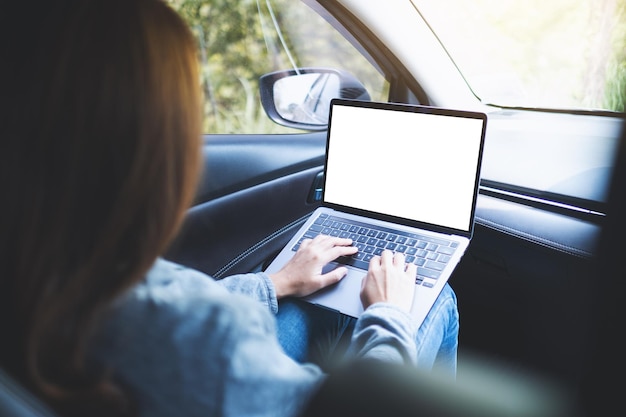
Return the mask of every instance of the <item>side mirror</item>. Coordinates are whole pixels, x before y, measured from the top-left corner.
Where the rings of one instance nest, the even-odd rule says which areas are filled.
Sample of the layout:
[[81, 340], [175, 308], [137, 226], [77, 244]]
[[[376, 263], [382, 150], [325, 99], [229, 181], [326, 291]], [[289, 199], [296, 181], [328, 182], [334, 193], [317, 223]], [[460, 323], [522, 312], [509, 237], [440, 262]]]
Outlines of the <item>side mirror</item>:
[[319, 131], [327, 128], [331, 98], [340, 98], [364, 100], [371, 100], [370, 96], [362, 83], [349, 73], [345, 71], [327, 68], [298, 68], [298, 69], [278, 71], [266, 74], [260, 77], [260, 94], [262, 104], [269, 118], [278, 124], [289, 127], [307, 130]]

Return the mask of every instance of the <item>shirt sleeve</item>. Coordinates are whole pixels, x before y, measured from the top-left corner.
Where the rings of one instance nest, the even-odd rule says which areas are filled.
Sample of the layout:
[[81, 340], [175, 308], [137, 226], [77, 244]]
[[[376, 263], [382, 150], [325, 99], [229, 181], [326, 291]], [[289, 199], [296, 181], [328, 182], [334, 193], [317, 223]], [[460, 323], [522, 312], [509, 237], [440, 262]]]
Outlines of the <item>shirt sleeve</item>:
[[[406, 312], [388, 303], [378, 303], [369, 307], [356, 322], [348, 354], [358, 358], [366, 358], [403, 363], [415, 363], [417, 356], [416, 339], [417, 329], [410, 317]], [[150, 272], [149, 277], [153, 283], [157, 282], [162, 283], [176, 277], [179, 283], [185, 286], [184, 292], [191, 293], [198, 291], [204, 291], [206, 280], [225, 289], [230, 293], [244, 296], [257, 301], [275, 315], [278, 310], [278, 303], [274, 287], [270, 278], [264, 272], [233, 275], [217, 281], [198, 271], [160, 258]]]
[[365, 358], [398, 363], [416, 364], [417, 356], [417, 349], [415, 341], [417, 329], [409, 314], [399, 308], [387, 303], [376, 303], [367, 308], [356, 322], [348, 352], [350, 356], [358, 358]]
[[244, 295], [252, 298], [258, 301], [267, 307], [272, 313], [276, 314], [278, 310], [278, 303], [273, 283], [267, 274], [263, 272], [256, 273], [240, 274], [226, 277], [215, 282], [227, 289], [231, 293]]
[[[357, 321], [348, 353], [351, 357], [372, 359], [400, 363], [416, 363], [417, 351], [415, 341], [417, 330], [408, 314], [400, 309], [388, 303], [378, 303], [369, 307]], [[268, 308], [272, 313], [276, 314], [278, 310], [278, 303], [272, 281], [264, 272], [233, 275], [216, 281], [220, 285], [225, 288], [231, 293], [244, 295], [258, 301]]]
[[275, 321], [264, 320], [261, 315], [247, 318], [245, 327], [229, 334], [225, 340], [224, 349], [232, 355], [233, 360], [226, 362], [225, 376], [224, 408], [235, 416], [259, 415], [259, 410], [275, 416], [292, 416], [299, 415], [305, 405], [326, 377], [317, 366], [310, 364], [299, 364], [287, 356], [280, 346], [276, 337]]
[[174, 278], [184, 283], [187, 291], [200, 290], [203, 288], [205, 280], [209, 280], [228, 290], [230, 293], [243, 295], [259, 302], [268, 308], [270, 312], [276, 314], [278, 310], [278, 303], [274, 286], [268, 275], [263, 272], [234, 275], [217, 280], [197, 270], [167, 260], [159, 257], [148, 273], [147, 279], [152, 282], [157, 282], [162, 283], [169, 282]]
[[111, 371], [117, 380], [132, 392], [142, 416], [159, 417], [183, 415], [187, 417], [214, 415], [243, 417], [248, 416], [295, 417], [325, 378], [325, 374], [315, 365], [297, 363], [285, 354], [277, 339], [275, 318], [268, 309], [246, 296], [231, 293], [203, 274], [160, 261], [147, 280], [116, 302], [107, 316], [95, 341], [95, 359]]

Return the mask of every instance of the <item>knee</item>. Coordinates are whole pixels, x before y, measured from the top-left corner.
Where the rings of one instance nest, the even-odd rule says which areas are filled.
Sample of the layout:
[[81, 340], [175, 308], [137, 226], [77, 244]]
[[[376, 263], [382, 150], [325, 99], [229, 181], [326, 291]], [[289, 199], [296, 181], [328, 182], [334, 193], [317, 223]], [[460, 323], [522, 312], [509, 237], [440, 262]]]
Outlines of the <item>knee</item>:
[[451, 303], [456, 309], [457, 303], [457, 299], [456, 294], [452, 288], [449, 283], [446, 283], [439, 297], [440, 299], [444, 299], [442, 300], [447, 303]]
[[449, 316], [450, 322], [458, 322], [459, 316], [456, 294], [450, 285], [447, 282], [437, 300], [436, 305], [433, 309], [436, 308], [439, 314], [445, 314]]

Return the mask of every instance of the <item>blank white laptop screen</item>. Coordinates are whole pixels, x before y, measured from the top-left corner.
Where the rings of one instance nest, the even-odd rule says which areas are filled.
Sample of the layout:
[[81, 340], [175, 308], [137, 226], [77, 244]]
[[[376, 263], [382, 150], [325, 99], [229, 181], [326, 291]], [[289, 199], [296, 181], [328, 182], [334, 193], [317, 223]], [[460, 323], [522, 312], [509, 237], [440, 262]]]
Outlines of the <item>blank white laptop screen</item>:
[[470, 232], [472, 221], [472, 210], [478, 166], [477, 162], [481, 145], [483, 121], [479, 119], [449, 116], [406, 111], [390, 111], [382, 109], [334, 105], [332, 111], [332, 120], [328, 148], [324, 196], [325, 202]]

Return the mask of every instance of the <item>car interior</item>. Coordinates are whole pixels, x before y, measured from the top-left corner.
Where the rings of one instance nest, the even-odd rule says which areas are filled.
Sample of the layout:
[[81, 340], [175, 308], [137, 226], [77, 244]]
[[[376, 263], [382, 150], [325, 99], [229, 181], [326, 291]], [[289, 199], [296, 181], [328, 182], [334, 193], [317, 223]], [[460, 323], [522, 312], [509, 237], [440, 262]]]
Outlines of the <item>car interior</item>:
[[[306, 415], [376, 415], [386, 409], [375, 408], [389, 401], [397, 408], [397, 415], [416, 415], [424, 407], [436, 416], [510, 415], [515, 416], [603, 415], [621, 407], [619, 379], [626, 369], [623, 338], [621, 334], [625, 290], [620, 256], [622, 246], [619, 242], [626, 231], [626, 221], [622, 215], [626, 202], [623, 191], [626, 180], [626, 134], [625, 128], [612, 180], [607, 217], [596, 242], [596, 255], [569, 267], [567, 271], [573, 289], [552, 300], [552, 306], [542, 306], [543, 314], [555, 314], [554, 308], [565, 309], [569, 303], [576, 302], [579, 316], [570, 319], [574, 322], [566, 339], [556, 340], [561, 334], [542, 340], [552, 329], [552, 320], [536, 321], [534, 335], [529, 328], [526, 335], [545, 349], [544, 353], [559, 363], [548, 366], [539, 357], [538, 348], [527, 349], [530, 340], [516, 349], [506, 350], [501, 346], [487, 348], [480, 343], [461, 338], [458, 381], [453, 383], [417, 373], [407, 373], [406, 368], [385, 367], [353, 364], [331, 376], [312, 403]], [[0, 415], [15, 417], [53, 417], [54, 413], [5, 373], [0, 371]], [[266, 245], [279, 245], [301, 220], [296, 219], [277, 233], [262, 238], [263, 245], [256, 245], [227, 265], [198, 264], [197, 267], [212, 268], [223, 273], [249, 269], [256, 259], [265, 260], [271, 252]], [[469, 327], [473, 331], [472, 320], [487, 320], [486, 316], [503, 314], [503, 310], [490, 305], [483, 306], [475, 313], [462, 302], [459, 307], [462, 312], [469, 311]], [[471, 266], [460, 265], [463, 279], [476, 279], [493, 267], [471, 260]], [[261, 186], [268, 193], [301, 189], [297, 180], [294, 189], [282, 184]], [[375, 400], [355, 409], [355, 398], [362, 398], [365, 391]], [[217, 209], [208, 202], [195, 208], [201, 212]], [[216, 199], [229, 207], [237, 206], [230, 198]], [[188, 222], [201, 222], [192, 210]], [[315, 184], [315, 175], [310, 174], [308, 183]], [[521, 247], [530, 245], [525, 241], [516, 243]], [[213, 223], [208, 230], [220, 231]], [[377, 383], [373, 375], [378, 375], [383, 384]], [[179, 239], [177, 251], [183, 247]], [[488, 338], [490, 333], [484, 330], [484, 337]], [[306, 193], [297, 193], [306, 200]], [[460, 298], [466, 294], [460, 289]], [[494, 393], [500, 400], [494, 402]], [[514, 340], [524, 340], [521, 335]], [[338, 397], [337, 392], [347, 395]]]
[[[164, 257], [206, 273], [218, 280], [232, 274], [263, 271], [319, 203], [323, 192], [327, 126], [327, 104], [331, 98], [374, 100], [485, 111], [488, 117], [485, 152], [472, 241], [449, 282], [458, 297], [460, 319], [458, 381], [453, 385], [431, 376], [357, 363], [340, 370], [329, 379], [304, 415], [381, 415], [375, 404], [398, 403], [397, 415], [418, 415], [425, 408], [431, 416], [591, 416], [620, 413], [620, 381], [626, 371], [625, 348], [621, 335], [625, 294], [621, 236], [625, 236], [626, 142], [625, 112], [602, 109], [554, 108], [496, 105], [482, 102], [469, 89], [455, 99], [446, 98], [447, 88], [467, 87], [461, 75], [452, 75], [444, 82], [428, 83], [455, 71], [455, 66], [419, 69], [409, 56], [425, 52], [429, 39], [407, 51], [399, 46], [403, 39], [419, 35], [421, 28], [392, 31], [386, 22], [374, 19], [382, 5], [363, 6], [360, 0], [304, 0], [305, 5], [323, 17], [382, 74], [387, 86], [382, 97], [353, 72], [325, 64], [290, 66], [263, 73], [258, 79], [258, 100], [263, 109], [263, 117], [290, 130], [285, 133], [261, 132], [247, 133], [219, 131], [203, 135], [203, 171], [194, 202], [179, 233]], [[41, 402], [0, 369], [0, 417], [55, 416]], [[291, 99], [280, 92], [302, 90], [307, 97], [288, 108]], [[351, 408], [349, 398], [363, 398], [365, 392], [371, 407]], [[548, 167], [564, 168], [555, 181], [549, 180]], [[440, 53], [422, 61], [432, 64], [449, 58]], [[566, 160], [579, 165], [567, 172]], [[389, 384], [373, 383], [373, 374]], [[394, 390], [394, 383], [405, 382], [407, 386]], [[341, 403], [343, 408], [326, 408]]]

